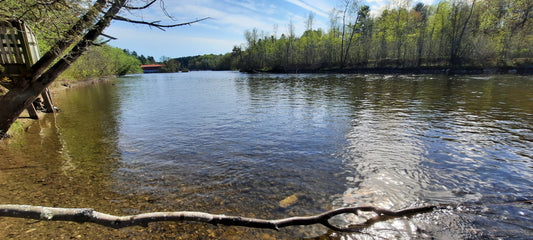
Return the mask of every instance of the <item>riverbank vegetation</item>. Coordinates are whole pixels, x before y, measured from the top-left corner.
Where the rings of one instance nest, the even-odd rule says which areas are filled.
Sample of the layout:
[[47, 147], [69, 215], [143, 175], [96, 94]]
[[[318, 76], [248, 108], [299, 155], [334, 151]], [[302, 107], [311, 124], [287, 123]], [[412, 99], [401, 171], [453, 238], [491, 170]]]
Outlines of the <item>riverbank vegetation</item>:
[[332, 11], [328, 30], [315, 28], [312, 13], [308, 16], [304, 33], [297, 37], [293, 22], [288, 23], [288, 31], [278, 36], [254, 28], [245, 32], [246, 43], [241, 46], [235, 46], [231, 53], [223, 55], [208, 55], [173, 59], [192, 70], [204, 70], [239, 69], [243, 71], [258, 71], [291, 72], [344, 69], [388, 69], [392, 68], [419, 69], [461, 68], [465, 69], [500, 68], [531, 68], [533, 64], [533, 2], [524, 0], [467, 0], [444, 0], [432, 5], [425, 5], [421, 3], [411, 6], [408, 1], [397, 1], [396, 5], [385, 10], [375, 16], [371, 15], [370, 7], [351, 0], [343, 0], [343, 9], [336, 9]]
[[[58, 77], [58, 81], [62, 84], [70, 84], [91, 79], [100, 78], [106, 78], [114, 76], [120, 76], [128, 74], [142, 73], [141, 62], [137, 56], [132, 55], [128, 52], [121, 49], [104, 44], [100, 46], [90, 46], [87, 51], [64, 72]], [[6, 93], [8, 90], [0, 86], [0, 96]]]
[[142, 72], [141, 66], [141, 62], [138, 58], [119, 48], [112, 47], [108, 45], [104, 45], [100, 46], [93, 46], [88, 49], [86, 53], [75, 62], [58, 78], [61, 79], [69, 79], [75, 81], [90, 78], [99, 78], [113, 76], [118, 76]]

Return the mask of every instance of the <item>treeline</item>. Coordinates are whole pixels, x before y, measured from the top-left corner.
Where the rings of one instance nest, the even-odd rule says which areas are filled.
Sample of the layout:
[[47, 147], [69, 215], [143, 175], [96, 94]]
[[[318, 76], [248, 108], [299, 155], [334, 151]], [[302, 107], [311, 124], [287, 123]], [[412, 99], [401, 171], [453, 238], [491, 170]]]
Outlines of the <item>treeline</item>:
[[157, 62], [153, 56], [144, 56], [143, 54], [139, 55], [138, 54], [136, 51], [131, 51], [127, 49], [123, 49], [124, 52], [129, 55], [133, 56], [139, 60], [142, 65], [152, 64], [156, 64]]
[[117, 76], [142, 72], [141, 63], [137, 56], [131, 54], [127, 51], [104, 44], [100, 46], [91, 46], [82, 57], [81, 57], [76, 61], [59, 77], [60, 79], [79, 80], [90, 78], [94, 78], [112, 76]]
[[426, 5], [419, 3], [412, 7], [408, 5], [408, 1], [400, 1], [396, 7], [385, 10], [376, 17], [370, 16], [370, 6], [358, 5], [358, 1], [344, 0], [344, 9], [334, 10], [330, 18], [330, 25], [327, 31], [313, 28], [314, 17], [311, 13], [306, 22], [306, 31], [300, 36], [296, 36], [292, 22], [288, 24], [289, 32], [278, 37], [255, 29], [245, 32], [246, 45], [234, 47], [232, 52], [224, 55], [211, 55], [192, 57], [179, 62], [191, 69], [239, 69], [245, 71], [268, 71], [289, 72], [311, 70], [353, 68], [413, 68], [436, 67], [517, 67], [533, 65], [533, 0], [446, 0], [434, 5]]
[[417, 67], [444, 66], [450, 67], [472, 67], [521, 66], [533, 64], [533, 1], [529, 0], [455, 0], [441, 1], [435, 5], [429, 6], [419, 3], [410, 8], [405, 4], [383, 11], [378, 17], [372, 17], [368, 6], [359, 6], [356, 1], [345, 0], [345, 7], [331, 16], [329, 30], [313, 29], [313, 15], [309, 15], [305, 32], [299, 37], [295, 37], [293, 24], [289, 24], [289, 34], [278, 37], [261, 34], [255, 29], [245, 32], [247, 44], [244, 49], [234, 48], [232, 54], [238, 68], [243, 70], [294, 71], [301, 69], [340, 68]]
[[233, 70], [237, 69], [236, 61], [235, 63], [230, 53], [217, 55], [212, 54], [192, 56], [169, 59], [166, 59], [161, 63], [165, 65], [162, 70], [164, 72], [174, 72], [194, 70]]

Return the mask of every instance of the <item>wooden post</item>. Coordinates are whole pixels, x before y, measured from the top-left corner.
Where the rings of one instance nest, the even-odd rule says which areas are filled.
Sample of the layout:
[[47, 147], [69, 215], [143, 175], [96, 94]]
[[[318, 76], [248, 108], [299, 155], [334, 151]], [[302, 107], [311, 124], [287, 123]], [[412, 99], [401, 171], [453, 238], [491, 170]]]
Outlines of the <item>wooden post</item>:
[[41, 94], [41, 95], [43, 99], [44, 104], [46, 108], [46, 112], [50, 113], [54, 113], [55, 112], [55, 108], [53, 104], [52, 100], [50, 96], [48, 88], [46, 88]]
[[25, 109], [28, 111], [28, 112], [31, 119], [39, 119], [37, 112], [34, 107], [33, 103]]

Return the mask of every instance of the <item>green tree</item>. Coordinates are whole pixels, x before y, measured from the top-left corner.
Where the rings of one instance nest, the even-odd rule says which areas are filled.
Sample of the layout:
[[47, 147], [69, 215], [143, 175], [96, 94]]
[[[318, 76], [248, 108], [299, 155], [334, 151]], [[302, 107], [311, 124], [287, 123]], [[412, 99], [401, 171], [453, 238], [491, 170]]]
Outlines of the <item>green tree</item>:
[[88, 0], [72, 0], [54, 1], [26, 0], [22, 1], [18, 0], [2, 0], [0, 3], [0, 20], [21, 19], [25, 20], [27, 25], [28, 23], [39, 40], [39, 47], [41, 52], [47, 52], [56, 42], [64, 37], [72, 24], [89, 9], [92, 1]]
[[255, 27], [252, 31], [245, 31], [245, 37], [247, 44], [248, 49], [245, 53], [245, 57], [246, 59], [244, 65], [245, 70], [247, 71], [251, 71], [255, 70], [259, 68], [258, 51], [257, 47], [258, 39], [258, 31]]
[[[305, 25], [306, 31], [300, 36], [295, 35], [292, 20], [288, 26], [288, 32], [277, 39], [271, 36], [259, 35], [257, 28], [244, 34], [248, 44], [239, 54], [240, 69], [254, 69], [294, 71], [301, 69], [315, 69], [323, 67], [351, 68], [356, 67], [396, 67], [449, 66], [459, 67], [470, 66], [514, 66], [531, 64], [533, 44], [533, 25], [531, 16], [533, 11], [533, 0], [443, 0], [433, 5], [418, 3], [411, 5], [411, 0], [394, 0], [392, 8], [386, 9], [376, 16], [369, 16], [370, 9], [366, 6], [360, 6], [357, 0], [343, 0], [341, 10], [332, 9], [330, 17], [330, 26], [327, 32], [313, 29], [313, 16], [309, 15]], [[232, 59], [238, 54], [234, 51]]]
[[161, 70], [163, 72], [171, 73], [172, 72], [179, 72], [181, 69], [181, 62], [176, 59], [167, 59], [162, 62], [164, 66]]
[[138, 58], [141, 63], [141, 64], [145, 65], [150, 63], [148, 61], [147, 59], [144, 55], [140, 54], [142, 55], [138, 56]]
[[456, 0], [452, 2], [452, 14], [450, 17], [452, 28], [451, 34], [450, 63], [453, 66], [457, 66], [461, 64], [464, 56], [466, 56], [468, 49], [465, 48], [464, 45], [466, 31], [469, 26], [469, 22], [472, 16], [476, 0], [472, 0], [470, 8], [465, 2]]
[[424, 51], [424, 45], [426, 37], [426, 31], [428, 18], [429, 10], [423, 3], [417, 3], [412, 12], [411, 11], [411, 15], [413, 19], [414, 27], [414, 32], [416, 39], [416, 66], [419, 67], [422, 65], [422, 59]]
[[357, 11], [358, 6], [358, 2], [354, 0], [342, 0], [342, 7], [343, 5], [342, 13], [341, 38], [340, 55], [341, 69], [346, 63], [347, 56], [353, 35], [355, 32], [348, 33], [349, 29], [350, 22], [351, 16], [355, 14]]
[[63, 79], [81, 80], [81, 79], [102, 77], [118, 75], [119, 76], [134, 73], [138, 73], [142, 72], [140, 61], [134, 56], [121, 49], [109, 46], [110, 45], [104, 45], [100, 46], [90, 46], [87, 51], [62, 74], [58, 78]]
[[152, 56], [148, 56], [147, 59], [147, 64], [153, 64], [157, 63], [154, 57]]
[[364, 32], [368, 29], [370, 8], [371, 7], [365, 5], [358, 8], [357, 12], [357, 16], [354, 22], [349, 24], [349, 34], [350, 36], [347, 41], [345, 45], [346, 47], [344, 55], [344, 59], [341, 60], [341, 67], [345, 67], [344, 66], [349, 58], [351, 45], [352, 46], [355, 41], [359, 41]]

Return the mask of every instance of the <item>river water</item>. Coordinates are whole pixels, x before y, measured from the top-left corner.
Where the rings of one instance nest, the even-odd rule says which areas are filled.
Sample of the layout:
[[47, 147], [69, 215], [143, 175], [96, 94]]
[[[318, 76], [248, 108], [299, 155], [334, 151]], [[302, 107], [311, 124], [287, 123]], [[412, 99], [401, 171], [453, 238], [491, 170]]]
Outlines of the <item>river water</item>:
[[[489, 239], [533, 239], [533, 206], [522, 201], [533, 199], [533, 77], [512, 75], [480, 76], [389, 75], [301, 74], [245, 74], [234, 72], [190, 72], [186, 73], [138, 75], [123, 77], [111, 82], [57, 92], [53, 97], [62, 112], [47, 115], [26, 129], [26, 134], [0, 143], [0, 203], [71, 207], [91, 207], [99, 211], [118, 215], [135, 214], [152, 211], [202, 211], [211, 213], [271, 219], [318, 214], [339, 207], [370, 205], [394, 210], [431, 204], [462, 204], [462, 206], [378, 223], [358, 234], [337, 233], [317, 225], [284, 228], [278, 231], [207, 225], [198, 223], [159, 223], [116, 230], [91, 224], [0, 218], [0, 238], [63, 238], [102, 239], [106, 238], [241, 239]], [[341, 224], [353, 223], [355, 216], [347, 215], [334, 220]]]

